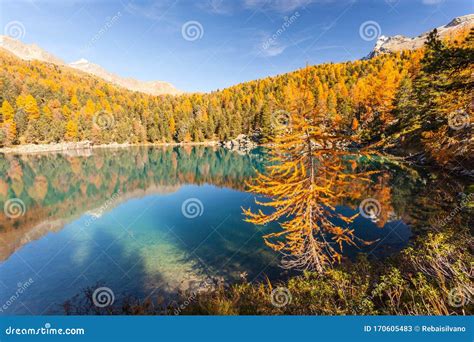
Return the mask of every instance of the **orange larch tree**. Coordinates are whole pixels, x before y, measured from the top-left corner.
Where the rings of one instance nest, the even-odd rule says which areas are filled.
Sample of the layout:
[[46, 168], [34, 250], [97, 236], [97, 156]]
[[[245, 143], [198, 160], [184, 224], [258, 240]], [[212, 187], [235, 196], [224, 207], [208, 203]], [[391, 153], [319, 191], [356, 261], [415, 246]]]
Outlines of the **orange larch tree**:
[[368, 156], [368, 151], [360, 152], [350, 152], [348, 146], [352, 139], [344, 135], [338, 122], [320, 110], [313, 100], [305, 83], [299, 97], [291, 106], [285, 125], [281, 126], [269, 149], [270, 163], [264, 173], [260, 173], [248, 184], [249, 190], [265, 198], [265, 200], [256, 200], [257, 204], [271, 210], [271, 212], [259, 210], [255, 212], [250, 209], [244, 209], [246, 221], [259, 225], [265, 225], [272, 222], [278, 222], [282, 230], [263, 236], [267, 245], [283, 254], [282, 267], [312, 270], [322, 272], [326, 267], [341, 260], [343, 245], [354, 244], [358, 241], [364, 242], [356, 237], [349, 225], [357, 216], [347, 217], [337, 212], [336, 206], [343, 198], [347, 197], [347, 193], [340, 190], [349, 188], [349, 184], [355, 181], [369, 181], [368, 175], [372, 172], [346, 172], [351, 159], [356, 158], [362, 154]]

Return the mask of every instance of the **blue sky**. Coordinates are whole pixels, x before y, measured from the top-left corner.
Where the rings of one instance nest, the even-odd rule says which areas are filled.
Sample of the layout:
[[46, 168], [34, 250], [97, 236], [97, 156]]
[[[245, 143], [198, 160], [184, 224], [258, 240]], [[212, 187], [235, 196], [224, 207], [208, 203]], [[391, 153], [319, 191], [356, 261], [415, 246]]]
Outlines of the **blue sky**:
[[[144, 80], [166, 80], [185, 91], [210, 91], [246, 81], [292, 71], [305, 65], [358, 59], [370, 52], [378, 35], [417, 35], [434, 27], [445, 24], [457, 16], [474, 13], [474, 0], [247, 0], [194, 0], [129, 1], [125, 0], [108, 1], [76, 0], [0, 0], [0, 26], [6, 34], [10, 23], [21, 22], [19, 38], [26, 43], [35, 43], [67, 62], [85, 58], [119, 75]], [[364, 23], [370, 26], [364, 35], [359, 32]]]

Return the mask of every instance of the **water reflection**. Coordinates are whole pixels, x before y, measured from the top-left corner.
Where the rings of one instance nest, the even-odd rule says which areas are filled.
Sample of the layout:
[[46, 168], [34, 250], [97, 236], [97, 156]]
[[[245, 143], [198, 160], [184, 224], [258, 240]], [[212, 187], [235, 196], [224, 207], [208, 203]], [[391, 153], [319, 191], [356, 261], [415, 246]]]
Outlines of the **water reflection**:
[[224, 150], [200, 147], [149, 149], [144, 148], [95, 150], [86, 156], [71, 156], [67, 154], [26, 155], [18, 156], [6, 155], [0, 159], [0, 204], [3, 209], [6, 199], [19, 198], [25, 205], [26, 210], [22, 216], [12, 219], [4, 215], [0, 216], [1, 237], [7, 245], [0, 248], [0, 260], [4, 260], [25, 243], [37, 239], [50, 231], [58, 231], [68, 222], [88, 211], [92, 212], [100, 210], [103, 205], [120, 192], [119, 201], [113, 201], [113, 205], [131, 198], [142, 197], [148, 194], [163, 194], [176, 192], [183, 184], [209, 184], [241, 190], [244, 188], [244, 180], [251, 176], [261, 163], [261, 154], [241, 155]]
[[[177, 291], [209, 277], [221, 277], [232, 283], [245, 274], [248, 280], [261, 279], [265, 276], [275, 279], [286, 276], [278, 266], [279, 256], [263, 244], [262, 234], [276, 227], [256, 227], [243, 221], [241, 207], [253, 206], [254, 196], [244, 191], [246, 181], [258, 170], [262, 170], [266, 157], [259, 150], [243, 155], [220, 148], [198, 147], [168, 147], [162, 148], [98, 149], [84, 155], [56, 154], [8, 156], [0, 157], [0, 204], [3, 208], [6, 199], [18, 198], [26, 205], [24, 215], [14, 219], [2, 215], [0, 219], [0, 279], [5, 290], [0, 293], [0, 302], [6, 302], [15, 293], [18, 283], [33, 279], [34, 283], [1, 314], [27, 313], [34, 314], [62, 312], [59, 304], [75, 295], [83, 288], [101, 282], [113, 289], [117, 299], [128, 293], [141, 298], [151, 296], [172, 297]], [[382, 213], [375, 223], [361, 216], [354, 223], [354, 229], [361, 238], [379, 243], [369, 246], [347, 249], [347, 257], [362, 251], [376, 257], [390, 254], [404, 247], [412, 233], [404, 222], [411, 218], [407, 203], [410, 196], [418, 191], [419, 182], [416, 178], [383, 163], [369, 162], [367, 166], [388, 171], [375, 176], [372, 185], [358, 186], [356, 181], [348, 191], [351, 195], [338, 209], [354, 215], [363, 198], [376, 198], [382, 205]], [[203, 212], [195, 217], [183, 216], [182, 205], [189, 198], [196, 198], [202, 203]]]

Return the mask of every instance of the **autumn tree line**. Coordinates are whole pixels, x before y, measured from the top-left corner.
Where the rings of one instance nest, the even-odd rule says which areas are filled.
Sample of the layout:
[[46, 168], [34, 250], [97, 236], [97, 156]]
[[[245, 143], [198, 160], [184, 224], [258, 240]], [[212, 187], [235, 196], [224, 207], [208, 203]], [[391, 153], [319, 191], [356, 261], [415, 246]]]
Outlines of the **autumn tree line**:
[[[159, 148], [137, 147], [130, 149], [100, 149], [91, 154], [85, 152], [82, 157], [63, 155], [25, 155], [21, 157], [6, 153], [5, 158], [0, 158], [0, 203], [2, 207], [8, 198], [20, 198], [28, 209], [22, 216], [12, 219], [5, 215], [0, 215], [0, 238], [6, 241], [16, 241], [14, 237], [31, 231], [47, 218], [57, 222], [67, 221], [89, 210], [96, 210], [113, 197], [117, 204], [137, 194], [174, 191], [184, 184], [209, 184], [244, 191], [244, 181], [254, 175], [255, 170], [261, 170], [264, 161], [262, 154], [238, 154], [225, 149], [186, 145], [182, 147], [163, 146]], [[5, 252], [12, 249], [2, 249], [0, 253], [0, 260], [4, 260], [9, 256]]]
[[[473, 84], [470, 71], [473, 58], [473, 34], [465, 29], [444, 41], [440, 41], [433, 32], [424, 49], [380, 56], [367, 60], [311, 66], [290, 73], [244, 83], [206, 94], [187, 94], [179, 96], [154, 96], [128, 91], [72, 69], [35, 61], [23, 61], [5, 52], [0, 52], [2, 67], [0, 74], [0, 146], [8, 146], [22, 144], [89, 140], [96, 144], [116, 142], [142, 143], [189, 142], [231, 139], [242, 133], [256, 137], [263, 143], [270, 141], [275, 135], [274, 118], [276, 112], [289, 110], [300, 93], [306, 78], [310, 92], [308, 96], [309, 105], [336, 123], [347, 134], [360, 136], [362, 143], [379, 141], [388, 146], [400, 146], [405, 144], [427, 153], [443, 165], [452, 161], [461, 162], [469, 145], [469, 124], [472, 118], [471, 95]], [[438, 155], [440, 145], [444, 146], [443, 153]]]
[[[279, 224], [279, 229], [263, 236], [267, 245], [283, 255], [282, 267], [323, 274], [342, 261], [344, 249], [349, 246], [371, 245], [375, 241], [367, 241], [358, 237], [352, 224], [359, 215], [377, 221], [381, 207], [380, 203], [372, 198], [366, 198], [359, 204], [359, 213], [342, 214], [336, 206], [344, 199], [358, 194], [365, 184], [372, 184], [374, 175], [380, 172], [367, 170], [358, 160], [362, 158], [370, 160], [381, 155], [379, 147], [402, 145], [423, 148], [438, 165], [456, 164], [462, 173], [470, 173], [463, 165], [472, 163], [472, 135], [470, 129], [472, 98], [472, 66], [474, 59], [472, 46], [474, 31], [461, 43], [440, 41], [435, 30], [429, 36], [421, 58], [410, 66], [416, 71], [412, 78], [403, 73], [407, 69], [402, 69], [397, 73], [392, 60], [385, 61], [376, 78], [367, 77], [367, 82], [359, 91], [375, 86], [374, 93], [364, 93], [350, 125], [338, 110], [331, 114], [330, 107], [314, 98], [310, 67], [303, 70], [303, 83], [288, 106], [289, 118], [279, 125], [269, 149], [271, 164], [248, 183], [250, 192], [260, 194], [263, 200], [255, 200], [260, 209], [243, 209], [247, 221], [260, 226], [264, 226], [274, 222]], [[450, 274], [449, 280], [456, 284], [461, 283], [467, 267], [463, 266], [457, 275]], [[360, 131], [361, 121], [370, 124], [370, 128]], [[462, 228], [457, 226], [457, 232], [461, 235]], [[383, 192], [390, 198], [390, 192]]]

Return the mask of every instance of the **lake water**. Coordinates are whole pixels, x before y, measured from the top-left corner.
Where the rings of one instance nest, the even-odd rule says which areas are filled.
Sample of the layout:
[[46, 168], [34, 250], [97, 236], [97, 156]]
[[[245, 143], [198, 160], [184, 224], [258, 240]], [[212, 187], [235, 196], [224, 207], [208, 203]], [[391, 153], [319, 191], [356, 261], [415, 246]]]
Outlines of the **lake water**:
[[[3, 208], [17, 199], [20, 212], [0, 213], [0, 314], [51, 314], [63, 312], [62, 304], [86, 288], [101, 285], [112, 289], [117, 303], [123, 296], [132, 295], [140, 299], [158, 296], [171, 300], [181, 290], [186, 290], [210, 277], [222, 279], [229, 283], [239, 281], [243, 276], [250, 281], [260, 281], [268, 277], [272, 280], [283, 279], [288, 274], [278, 266], [280, 256], [263, 244], [262, 235], [272, 230], [275, 226], [257, 227], [243, 221], [242, 207], [254, 207], [255, 195], [245, 192], [245, 181], [251, 178], [256, 170], [262, 170], [266, 155], [258, 149], [247, 155], [219, 148], [203, 147], [161, 147], [155, 148], [102, 149], [63, 154], [53, 153], [37, 155], [0, 155], [0, 204]], [[412, 183], [404, 173], [387, 169], [384, 177], [380, 177], [366, 192], [339, 206], [339, 210], [349, 214], [356, 213], [361, 198], [378, 198], [386, 215], [376, 222], [360, 216], [352, 223], [358, 237], [377, 242], [367, 247], [345, 249], [345, 257], [352, 258], [358, 252], [367, 253], [370, 257], [381, 258], [399, 250], [406, 245], [412, 233], [410, 228], [399, 215], [397, 206], [390, 202], [393, 192], [414, 192]]]

